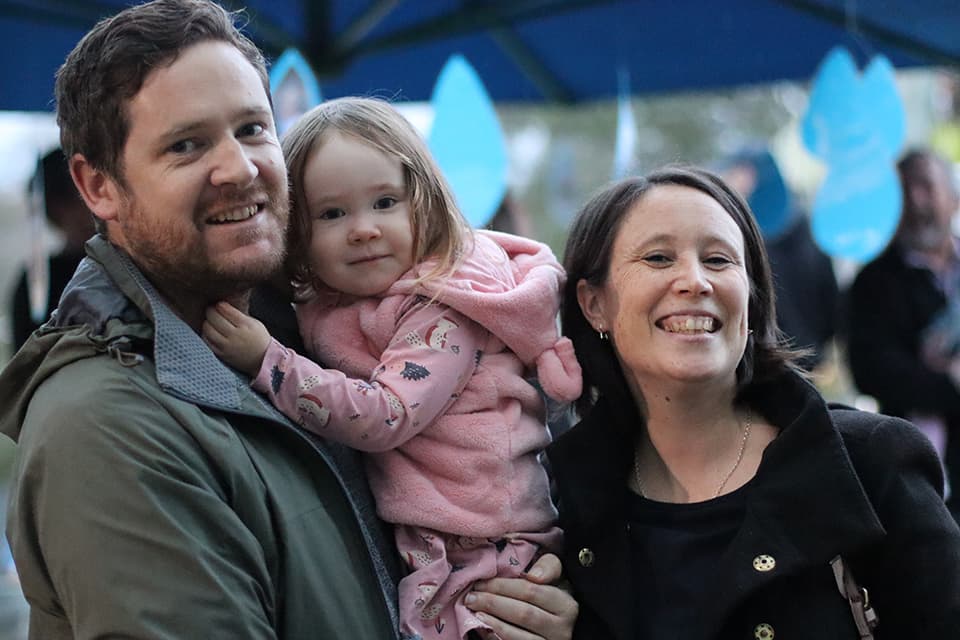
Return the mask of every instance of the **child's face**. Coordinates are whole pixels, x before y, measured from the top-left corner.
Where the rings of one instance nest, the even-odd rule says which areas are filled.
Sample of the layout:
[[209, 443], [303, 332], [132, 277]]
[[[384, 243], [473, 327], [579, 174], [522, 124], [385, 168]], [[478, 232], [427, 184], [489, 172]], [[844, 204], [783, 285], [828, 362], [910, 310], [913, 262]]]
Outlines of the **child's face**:
[[383, 292], [413, 266], [413, 238], [409, 200], [400, 159], [384, 153], [352, 136], [333, 131], [328, 134], [306, 163], [304, 177], [305, 196], [312, 227], [312, 239], [310, 247], [310, 266], [313, 274], [332, 289], [359, 296], [369, 296]]

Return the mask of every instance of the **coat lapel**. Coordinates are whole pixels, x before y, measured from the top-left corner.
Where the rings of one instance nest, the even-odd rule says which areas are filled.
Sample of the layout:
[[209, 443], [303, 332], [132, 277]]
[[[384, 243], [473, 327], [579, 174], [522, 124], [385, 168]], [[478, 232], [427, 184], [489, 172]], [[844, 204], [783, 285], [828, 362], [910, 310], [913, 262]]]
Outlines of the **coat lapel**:
[[577, 597], [585, 600], [584, 604], [599, 615], [613, 630], [615, 638], [626, 640], [633, 637], [633, 580], [626, 524], [623, 517], [627, 475], [631, 467], [633, 456], [632, 434], [639, 428], [639, 422], [630, 425], [631, 416], [612, 413], [604, 402], [591, 411], [590, 419], [582, 422], [562, 436], [548, 451], [552, 467], [556, 470], [562, 526], [565, 532], [564, 568], [577, 588]]
[[[756, 390], [750, 403], [773, 424], [782, 425], [780, 435], [766, 448], [756, 475], [749, 487], [747, 510], [743, 525], [719, 565], [721, 579], [708, 598], [704, 621], [706, 629], [721, 629], [725, 616], [751, 595], [777, 579], [822, 565], [824, 573], [830, 572], [829, 561], [838, 554], [850, 555], [880, 539], [885, 532], [857, 476], [843, 442], [820, 395], [809, 383], [794, 376], [787, 376]], [[772, 570], [764, 557], [774, 558], [775, 564]]]

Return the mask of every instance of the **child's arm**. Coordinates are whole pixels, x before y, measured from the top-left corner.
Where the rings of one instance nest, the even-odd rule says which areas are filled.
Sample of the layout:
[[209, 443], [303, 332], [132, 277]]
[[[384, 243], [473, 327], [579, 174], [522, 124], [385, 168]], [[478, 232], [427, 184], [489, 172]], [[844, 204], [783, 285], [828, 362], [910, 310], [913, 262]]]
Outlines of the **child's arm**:
[[220, 302], [208, 308], [202, 330], [202, 336], [217, 356], [228, 364], [252, 377], [256, 377], [260, 370], [264, 355], [271, 341], [271, 336], [262, 323], [225, 302]]
[[268, 395], [269, 399], [290, 418], [316, 433], [363, 451], [385, 451], [401, 445], [431, 424], [455, 401], [476, 369], [480, 350], [487, 340], [488, 332], [473, 321], [443, 305], [421, 304], [403, 316], [390, 343], [381, 355], [379, 363], [368, 380], [349, 378], [338, 370], [326, 369], [274, 341], [269, 344], [259, 373], [253, 383], [255, 389]]

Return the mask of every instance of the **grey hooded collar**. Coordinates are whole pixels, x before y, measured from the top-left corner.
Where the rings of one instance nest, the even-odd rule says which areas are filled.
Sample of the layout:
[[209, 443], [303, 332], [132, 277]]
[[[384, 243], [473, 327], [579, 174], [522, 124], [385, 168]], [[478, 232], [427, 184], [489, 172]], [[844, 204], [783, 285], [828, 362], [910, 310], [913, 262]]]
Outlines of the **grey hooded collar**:
[[87, 242], [88, 257], [84, 259], [61, 298], [60, 309], [52, 321], [53, 326], [84, 324], [93, 327], [93, 335], [106, 335], [108, 321], [117, 318], [126, 321], [152, 322], [154, 328], [153, 355], [158, 383], [164, 391], [187, 401], [220, 409], [236, 411], [241, 407], [241, 390], [248, 382], [220, 361], [196, 332], [174, 313], [156, 288], [127, 255], [98, 234]]

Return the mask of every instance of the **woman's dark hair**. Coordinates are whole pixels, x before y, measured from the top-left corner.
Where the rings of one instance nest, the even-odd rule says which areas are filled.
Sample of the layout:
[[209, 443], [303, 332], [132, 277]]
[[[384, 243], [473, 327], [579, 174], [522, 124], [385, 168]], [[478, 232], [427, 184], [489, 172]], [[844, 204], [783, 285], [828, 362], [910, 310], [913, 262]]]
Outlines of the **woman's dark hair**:
[[622, 401], [630, 398], [625, 378], [610, 342], [601, 339], [583, 314], [578, 301], [577, 286], [582, 279], [595, 288], [602, 286], [608, 278], [614, 242], [627, 214], [648, 193], [659, 186], [672, 185], [695, 189], [711, 197], [729, 214], [743, 234], [744, 239], [746, 270], [750, 286], [748, 306], [748, 327], [753, 331], [748, 335], [744, 354], [737, 368], [737, 394], [740, 398], [756, 383], [768, 380], [787, 370], [799, 371], [796, 361], [801, 353], [788, 348], [776, 323], [775, 301], [771, 270], [760, 232], [753, 215], [745, 201], [717, 175], [694, 166], [668, 165], [643, 177], [631, 177], [609, 185], [594, 195], [576, 215], [566, 243], [564, 261], [567, 277], [561, 309], [562, 332], [572, 340], [583, 369], [584, 392], [575, 406], [582, 417], [594, 406], [600, 396], [618, 396]]

